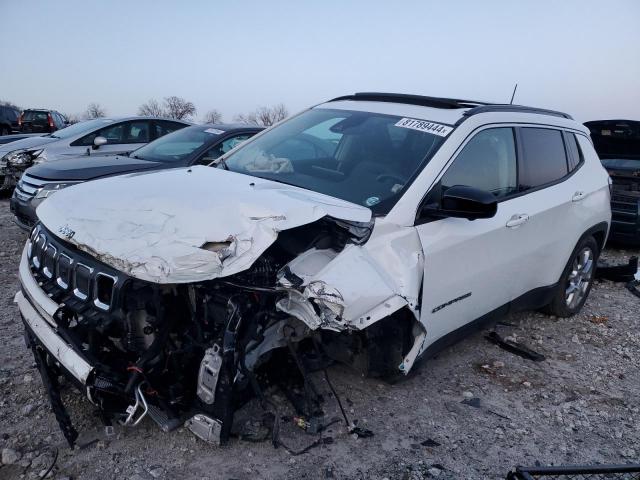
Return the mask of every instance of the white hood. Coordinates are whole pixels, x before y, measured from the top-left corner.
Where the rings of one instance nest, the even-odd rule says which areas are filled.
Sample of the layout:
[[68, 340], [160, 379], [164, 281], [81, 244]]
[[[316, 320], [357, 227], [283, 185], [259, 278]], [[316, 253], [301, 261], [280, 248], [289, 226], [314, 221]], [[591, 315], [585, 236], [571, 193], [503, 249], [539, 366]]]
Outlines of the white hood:
[[51, 232], [105, 263], [138, 279], [161, 283], [181, 283], [201, 281], [231, 275], [246, 269], [275, 241], [278, 232], [313, 222], [325, 216], [356, 222], [369, 222], [372, 213], [368, 208], [310, 191], [267, 180], [210, 167], [197, 166], [187, 169], [175, 169], [149, 173], [133, 174], [88, 182], [62, 190], [41, 204], [37, 210], [38, 217]]

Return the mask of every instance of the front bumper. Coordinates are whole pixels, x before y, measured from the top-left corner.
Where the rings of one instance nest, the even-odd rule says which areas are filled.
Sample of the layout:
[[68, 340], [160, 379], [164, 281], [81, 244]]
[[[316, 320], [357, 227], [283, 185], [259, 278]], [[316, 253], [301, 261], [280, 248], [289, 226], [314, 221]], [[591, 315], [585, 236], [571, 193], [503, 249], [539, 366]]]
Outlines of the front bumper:
[[608, 236], [611, 240], [628, 243], [640, 243], [640, 198], [636, 196], [622, 194], [614, 190], [611, 201], [612, 218], [610, 235]]
[[60, 307], [45, 294], [35, 281], [30, 271], [27, 255], [27, 247], [25, 246], [20, 263], [19, 274], [22, 290], [16, 293], [15, 299], [26, 327], [57, 363], [81, 384], [86, 386], [94, 370], [93, 366], [71, 345], [63, 339], [57, 331], [55, 315]]
[[10, 201], [10, 207], [11, 211], [14, 215], [14, 221], [20, 228], [26, 231], [31, 230], [37, 221], [36, 208], [43, 199], [28, 198], [30, 199], [21, 199], [16, 190], [15, 189]]

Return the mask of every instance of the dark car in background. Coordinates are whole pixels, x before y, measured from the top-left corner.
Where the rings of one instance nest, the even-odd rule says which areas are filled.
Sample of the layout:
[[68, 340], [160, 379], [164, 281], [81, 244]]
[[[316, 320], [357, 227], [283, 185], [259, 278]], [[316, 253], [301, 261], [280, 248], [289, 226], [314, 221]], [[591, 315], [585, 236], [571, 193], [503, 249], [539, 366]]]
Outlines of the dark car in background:
[[36, 208], [45, 199], [63, 188], [91, 180], [128, 173], [209, 164], [236, 146], [259, 132], [262, 128], [253, 126], [216, 124], [191, 126], [181, 129], [149, 143], [127, 155], [93, 155], [89, 158], [82, 156], [34, 165], [23, 174], [14, 191], [10, 204], [17, 224], [25, 230], [31, 228], [37, 219]]
[[612, 215], [610, 238], [614, 241], [626, 243], [640, 244], [640, 121], [626, 120], [598, 120], [584, 123], [589, 128], [594, 146], [604, 166], [609, 173], [612, 183], [611, 207]]
[[69, 123], [65, 116], [54, 110], [38, 109], [27, 109], [22, 112], [18, 119], [19, 131], [26, 133], [52, 133], [69, 125]]
[[17, 108], [7, 105], [0, 105], [0, 136], [4, 136], [19, 131], [19, 126], [18, 119], [19, 121], [20, 112]]

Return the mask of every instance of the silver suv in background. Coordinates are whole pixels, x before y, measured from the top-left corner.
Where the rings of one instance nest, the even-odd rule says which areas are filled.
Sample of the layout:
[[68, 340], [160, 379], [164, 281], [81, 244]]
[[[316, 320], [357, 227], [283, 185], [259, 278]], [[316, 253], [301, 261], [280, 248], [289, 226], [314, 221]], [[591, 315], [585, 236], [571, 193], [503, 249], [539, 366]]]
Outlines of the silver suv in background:
[[57, 160], [74, 156], [89, 155], [97, 151], [101, 154], [124, 154], [168, 133], [190, 125], [190, 123], [182, 121], [148, 117], [129, 117], [125, 118], [101, 118], [78, 123], [56, 131], [50, 135], [30, 137], [0, 146], [0, 190], [9, 190], [13, 188], [25, 170], [32, 165], [46, 161]]

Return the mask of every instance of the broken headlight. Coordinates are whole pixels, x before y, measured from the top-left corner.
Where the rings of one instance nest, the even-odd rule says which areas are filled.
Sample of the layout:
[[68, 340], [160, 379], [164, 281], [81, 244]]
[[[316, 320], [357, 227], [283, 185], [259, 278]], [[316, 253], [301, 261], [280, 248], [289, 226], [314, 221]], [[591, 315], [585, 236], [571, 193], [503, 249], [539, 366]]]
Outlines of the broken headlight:
[[43, 199], [48, 197], [54, 193], [69, 186], [74, 185], [81, 182], [67, 182], [63, 183], [52, 183], [46, 184], [39, 190], [35, 196], [36, 199]]
[[29, 166], [33, 164], [41, 163], [47, 159], [46, 152], [44, 149], [32, 150], [21, 149], [10, 152], [4, 156], [2, 160], [7, 162], [7, 166]]

